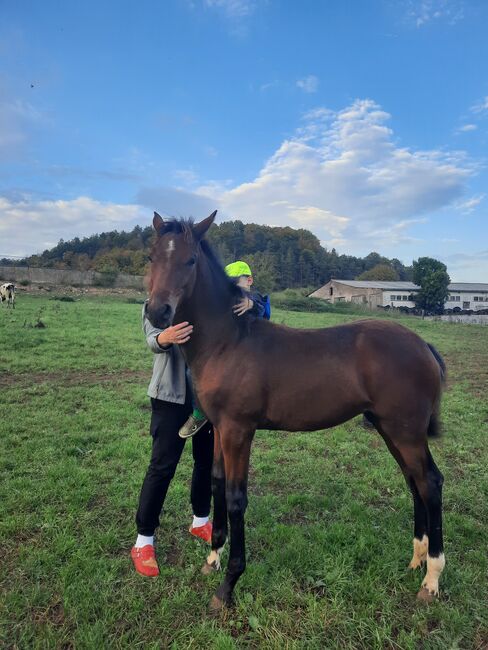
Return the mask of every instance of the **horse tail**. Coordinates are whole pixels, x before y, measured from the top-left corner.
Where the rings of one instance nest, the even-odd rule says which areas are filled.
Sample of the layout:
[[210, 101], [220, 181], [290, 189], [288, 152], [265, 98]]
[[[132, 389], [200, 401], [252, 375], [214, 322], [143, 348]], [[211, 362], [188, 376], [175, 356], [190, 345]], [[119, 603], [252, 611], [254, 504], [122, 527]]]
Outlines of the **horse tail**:
[[[442, 431], [442, 427], [439, 414], [440, 404], [440, 398], [436, 404], [433, 412], [430, 418], [428, 428], [427, 435], [430, 437], [437, 437], [441, 435]], [[429, 349], [439, 365], [441, 382], [444, 386], [446, 379], [446, 365], [441, 355], [433, 345], [426, 343]]]
[[444, 361], [442, 357], [435, 347], [431, 344], [427, 343], [427, 345], [437, 362], [440, 368], [441, 376], [441, 380], [444, 385], [446, 378], [446, 366]]

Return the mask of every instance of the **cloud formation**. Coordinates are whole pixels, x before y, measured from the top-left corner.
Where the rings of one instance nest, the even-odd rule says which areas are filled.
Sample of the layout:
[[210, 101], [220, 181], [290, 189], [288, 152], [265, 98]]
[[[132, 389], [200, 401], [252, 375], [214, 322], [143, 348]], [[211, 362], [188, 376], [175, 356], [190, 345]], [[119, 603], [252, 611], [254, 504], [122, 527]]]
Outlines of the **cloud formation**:
[[407, 17], [415, 23], [416, 27], [420, 28], [430, 23], [437, 21], [444, 21], [451, 25], [455, 24], [464, 18], [464, 8], [463, 3], [459, 0], [408, 0]]
[[471, 111], [478, 114], [488, 112], [488, 96], [485, 96], [482, 100], [475, 104], [471, 107]]
[[469, 132], [477, 130], [478, 126], [475, 124], [469, 123], [459, 127], [460, 128], [456, 131], [461, 132]]
[[296, 86], [302, 90], [306, 93], [315, 93], [318, 89], [319, 83], [319, 79], [314, 75], [309, 75], [301, 79], [297, 80]]
[[87, 197], [80, 197], [70, 201], [60, 200], [30, 201], [26, 199], [15, 201], [0, 196], [0, 238], [1, 244], [0, 256], [20, 256], [41, 252], [56, 245], [61, 238], [69, 240], [77, 236], [82, 237], [105, 231], [118, 230], [131, 230], [135, 225], [149, 222], [148, 215], [139, 205], [121, 205], [99, 202]]
[[241, 220], [311, 228], [325, 244], [351, 248], [367, 246], [389, 247], [412, 239], [408, 232], [412, 224], [425, 220], [428, 214], [459, 202], [465, 191], [465, 185], [471, 170], [460, 154], [437, 151], [415, 151], [398, 146], [388, 122], [391, 116], [370, 100], [357, 100], [350, 106], [336, 113], [321, 107], [308, 113], [295, 137], [285, 140], [265, 164], [255, 179], [222, 193], [219, 198], [225, 213]]
[[205, 7], [221, 9], [229, 18], [242, 18], [251, 14], [254, 9], [254, 2], [251, 0], [204, 0]]

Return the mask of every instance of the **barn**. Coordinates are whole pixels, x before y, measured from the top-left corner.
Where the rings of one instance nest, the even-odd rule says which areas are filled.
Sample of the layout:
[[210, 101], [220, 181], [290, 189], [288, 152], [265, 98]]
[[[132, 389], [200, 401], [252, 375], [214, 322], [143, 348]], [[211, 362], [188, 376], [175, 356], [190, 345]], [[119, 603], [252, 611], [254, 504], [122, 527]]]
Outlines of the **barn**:
[[[372, 308], [383, 307], [406, 307], [411, 308], [415, 307], [413, 297], [420, 287], [409, 281], [367, 281], [332, 279], [327, 283], [312, 293], [310, 297], [318, 298], [330, 303], [343, 302], [350, 302], [363, 305]], [[488, 309], [488, 283], [451, 283], [448, 288], [450, 293], [445, 304], [445, 309], [468, 310], [478, 311]]]

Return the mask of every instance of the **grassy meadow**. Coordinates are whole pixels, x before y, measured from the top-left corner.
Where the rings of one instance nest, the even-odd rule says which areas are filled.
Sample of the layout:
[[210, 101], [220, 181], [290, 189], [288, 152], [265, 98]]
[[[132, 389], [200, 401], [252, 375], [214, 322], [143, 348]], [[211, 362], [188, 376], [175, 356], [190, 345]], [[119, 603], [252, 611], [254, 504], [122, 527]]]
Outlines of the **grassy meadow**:
[[[68, 302], [20, 294], [15, 311], [0, 308], [0, 647], [13, 648], [308, 648], [488, 648], [488, 327], [399, 319], [437, 347], [447, 362], [449, 378], [443, 404], [444, 435], [430, 446], [444, 477], [444, 519], [446, 562], [439, 601], [429, 606], [415, 601], [422, 575], [407, 570], [412, 544], [412, 500], [397, 466], [377, 433], [362, 429], [359, 418], [326, 432], [296, 433], [258, 431], [253, 448], [247, 526], [248, 569], [236, 588], [236, 606], [217, 618], [208, 617], [207, 604], [221, 576], [200, 575], [207, 548], [187, 533], [191, 517], [189, 498], [191, 451], [188, 445], [169, 493], [158, 537], [159, 579], [144, 579], [133, 571], [129, 553], [135, 537], [134, 512], [150, 453], [148, 384], [152, 360], [139, 328], [141, 305], [122, 297], [86, 297]], [[297, 327], [325, 327], [364, 316], [352, 313], [304, 313], [273, 310], [273, 320]]]

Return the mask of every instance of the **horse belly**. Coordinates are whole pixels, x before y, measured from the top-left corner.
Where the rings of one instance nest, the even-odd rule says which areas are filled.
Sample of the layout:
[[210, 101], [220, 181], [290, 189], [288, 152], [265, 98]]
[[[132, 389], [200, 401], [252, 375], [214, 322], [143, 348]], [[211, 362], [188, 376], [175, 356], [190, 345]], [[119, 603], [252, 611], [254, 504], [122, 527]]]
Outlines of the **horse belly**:
[[274, 391], [270, 398], [267, 410], [267, 423], [265, 428], [293, 431], [310, 431], [332, 427], [344, 422], [361, 413], [369, 406], [367, 397], [358, 385], [353, 384], [339, 374], [332, 385], [325, 381], [311, 381], [286, 386], [283, 394], [277, 399], [278, 391]]

